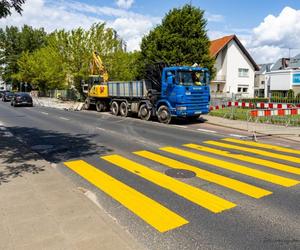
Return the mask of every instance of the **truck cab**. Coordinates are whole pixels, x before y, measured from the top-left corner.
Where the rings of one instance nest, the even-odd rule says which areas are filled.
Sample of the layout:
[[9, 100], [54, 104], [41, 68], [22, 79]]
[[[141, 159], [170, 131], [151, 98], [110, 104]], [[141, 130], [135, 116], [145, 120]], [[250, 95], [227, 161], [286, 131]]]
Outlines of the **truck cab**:
[[[161, 122], [168, 123], [169, 116], [174, 117], [198, 117], [202, 114], [207, 114], [209, 111], [210, 93], [209, 84], [210, 76], [208, 70], [209, 69], [197, 67], [182, 66], [184, 67], [168, 67], [163, 69], [161, 83], [161, 93], [160, 98], [157, 103], [157, 116]], [[163, 108], [159, 107], [163, 106]]]

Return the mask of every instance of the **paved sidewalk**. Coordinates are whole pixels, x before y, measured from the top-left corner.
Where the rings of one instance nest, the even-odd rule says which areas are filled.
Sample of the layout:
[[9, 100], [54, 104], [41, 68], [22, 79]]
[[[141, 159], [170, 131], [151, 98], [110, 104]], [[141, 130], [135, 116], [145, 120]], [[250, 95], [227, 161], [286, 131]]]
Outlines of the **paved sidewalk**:
[[213, 116], [207, 115], [200, 116], [207, 121], [205, 122], [207, 123], [220, 126], [225, 127], [241, 130], [252, 132], [254, 131], [259, 134], [272, 135], [279, 136], [279, 137], [293, 140], [298, 141], [300, 142], [300, 127], [287, 127], [274, 125], [270, 124], [256, 123], [238, 120], [232, 120], [224, 118]]
[[37, 154], [27, 149], [14, 138], [4, 127], [0, 125], [0, 223], [0, 249], [6, 250], [15, 249], [29, 250], [42, 249], [102, 249], [100, 250], [109, 249], [142, 249], [142, 246], [135, 242], [131, 235], [123, 229], [110, 217], [85, 196], [71, 181], [48, 163], [40, 158]]
[[81, 102], [69, 101], [63, 101], [55, 98], [41, 97], [33, 97], [33, 104], [36, 106], [41, 106], [48, 107], [65, 110], [72, 110], [79, 111], [83, 109], [83, 104], [85, 104]]

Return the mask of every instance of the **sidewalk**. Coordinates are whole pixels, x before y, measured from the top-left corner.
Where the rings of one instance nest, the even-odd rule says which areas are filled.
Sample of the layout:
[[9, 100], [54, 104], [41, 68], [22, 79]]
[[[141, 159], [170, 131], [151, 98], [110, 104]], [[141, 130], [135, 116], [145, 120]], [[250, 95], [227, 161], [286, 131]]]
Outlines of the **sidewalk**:
[[270, 135], [277, 136], [282, 138], [289, 139], [300, 142], [300, 127], [287, 127], [274, 125], [270, 124], [256, 123], [238, 120], [232, 120], [224, 118], [213, 116], [208, 115], [204, 115], [200, 117], [206, 120], [207, 120], [206, 123], [234, 129], [247, 131], [251, 132], [255, 131], [257, 134]]
[[2, 126], [0, 126], [0, 235], [0, 250], [20, 249], [24, 250], [57, 249], [111, 249], [142, 249], [142, 246], [135, 242], [132, 236], [123, 229], [110, 217], [85, 196], [70, 180], [59, 172], [35, 153], [30, 151], [19, 142]]
[[32, 97], [33, 99], [33, 104], [36, 106], [41, 106], [55, 108], [65, 110], [72, 110], [79, 111], [83, 109], [83, 104], [82, 102], [68, 101], [63, 101], [55, 98], [41, 97]]

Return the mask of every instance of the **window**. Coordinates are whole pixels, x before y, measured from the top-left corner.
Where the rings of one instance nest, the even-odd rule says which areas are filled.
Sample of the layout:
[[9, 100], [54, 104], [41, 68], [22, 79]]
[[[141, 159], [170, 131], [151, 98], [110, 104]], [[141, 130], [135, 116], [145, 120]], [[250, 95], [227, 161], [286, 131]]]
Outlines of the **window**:
[[207, 84], [206, 73], [205, 71], [178, 71], [178, 81], [180, 85], [189, 86], [205, 85]]
[[241, 77], [249, 77], [249, 69], [243, 68], [239, 68], [238, 71], [238, 76]]
[[220, 92], [220, 84], [217, 84], [217, 92]]
[[240, 87], [238, 87], [238, 93], [241, 93], [242, 92], [242, 88]]
[[247, 93], [248, 92], [248, 88], [243, 88], [243, 93]]

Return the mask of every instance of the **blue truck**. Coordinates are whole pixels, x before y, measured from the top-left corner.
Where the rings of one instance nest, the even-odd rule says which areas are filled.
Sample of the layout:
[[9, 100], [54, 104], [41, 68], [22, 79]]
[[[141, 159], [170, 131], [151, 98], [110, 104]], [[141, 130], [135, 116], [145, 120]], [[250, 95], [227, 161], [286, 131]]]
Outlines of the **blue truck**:
[[210, 94], [210, 90], [209, 86], [210, 76], [208, 69], [199, 67], [181, 66], [176, 66], [163, 68], [161, 75], [161, 80], [158, 84], [147, 80], [137, 81], [120, 82], [116, 81], [112, 82], [107, 82], [108, 94], [108, 98], [98, 98], [91, 101], [95, 104], [98, 111], [109, 109], [113, 115], [120, 115], [125, 117], [131, 114], [136, 114], [143, 120], [148, 120], [152, 117], [157, 117], [159, 122], [167, 124], [171, 122], [172, 118], [181, 117], [189, 119], [198, 118], [200, 115], [209, 113]]

